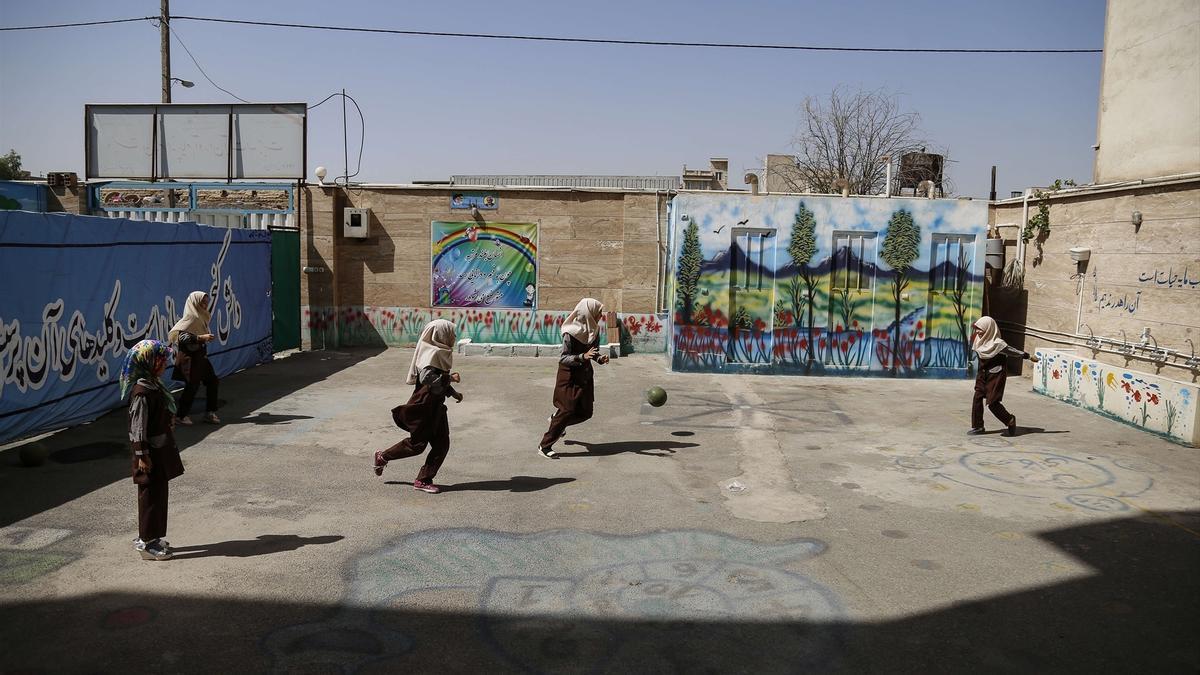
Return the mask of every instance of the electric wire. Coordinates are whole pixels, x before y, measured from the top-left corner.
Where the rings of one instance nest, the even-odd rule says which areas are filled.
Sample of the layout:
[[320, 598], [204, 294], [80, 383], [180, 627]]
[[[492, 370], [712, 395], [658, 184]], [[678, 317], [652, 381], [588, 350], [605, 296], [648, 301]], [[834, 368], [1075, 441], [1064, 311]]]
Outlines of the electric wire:
[[977, 53], [1000, 54], [1039, 54], [1102, 53], [1103, 49], [1078, 49], [942, 48], [854, 47], [744, 43], [700, 42], [590, 38], [509, 34], [447, 32], [321, 25], [190, 16], [172, 16], [171, 20], [181, 20], [268, 27], [293, 28], [315, 30], [439, 37], [601, 44], [709, 48], [845, 52], [915, 53]]

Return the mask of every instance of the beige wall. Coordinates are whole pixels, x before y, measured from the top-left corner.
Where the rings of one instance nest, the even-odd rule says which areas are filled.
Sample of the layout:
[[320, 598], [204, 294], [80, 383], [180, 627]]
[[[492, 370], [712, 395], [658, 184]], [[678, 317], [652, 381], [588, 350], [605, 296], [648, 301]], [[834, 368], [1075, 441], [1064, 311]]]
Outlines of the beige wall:
[[[311, 307], [341, 307], [360, 306], [429, 308], [430, 304], [430, 221], [470, 221], [470, 211], [449, 209], [450, 188], [326, 188], [309, 186], [301, 190], [301, 267], [322, 267], [326, 272], [304, 273], [301, 285], [301, 304]], [[539, 224], [539, 310], [570, 310], [581, 297], [593, 296], [618, 312], [645, 313], [657, 311], [660, 257], [659, 243], [665, 231], [667, 195], [639, 192], [499, 190], [499, 209], [481, 212], [486, 220], [497, 222], [535, 222]], [[369, 240], [344, 239], [341, 229], [343, 207], [369, 207], [372, 211]]]
[[1200, 171], [1200, 0], [1109, 0], [1104, 41], [1105, 46], [1098, 120], [1098, 147], [1095, 161], [1094, 182], [1101, 183], [1180, 174]]
[[[1186, 339], [1192, 339], [1200, 352], [1200, 286], [1182, 283], [1185, 268], [1189, 279], [1200, 282], [1200, 179], [1177, 184], [1106, 192], [1093, 191], [1051, 199], [1050, 211], [1051, 233], [1042, 246], [1041, 261], [1034, 263], [1039, 254], [1035, 241], [1029, 243], [1023, 293], [1011, 294], [991, 285], [988, 311], [997, 318], [1041, 329], [1075, 334], [1079, 299], [1075, 265], [1069, 254], [1070, 247], [1087, 247], [1092, 250], [1084, 278], [1082, 320], [1096, 335], [1119, 339], [1122, 329], [1130, 341], [1137, 341], [1144, 327], [1148, 327], [1160, 346], [1190, 352]], [[1020, 199], [993, 205], [988, 218], [1009, 242], [1005, 261], [1013, 259], [1022, 213]], [[1153, 372], [1153, 363], [1100, 353], [1098, 360]], [[1024, 349], [1063, 347], [1028, 335], [1024, 337]], [[1162, 374], [1194, 381], [1197, 372], [1169, 367]], [[1133, 211], [1141, 211], [1144, 223], [1136, 231], [1130, 217]], [[1010, 330], [1005, 336], [1020, 345], [1023, 336]], [[1135, 305], [1135, 311], [1114, 306], [1124, 300]], [[1030, 214], [1036, 213], [1036, 205], [1031, 203]], [[1163, 284], [1153, 279], [1156, 272]], [[1177, 282], [1170, 283], [1173, 272]]]

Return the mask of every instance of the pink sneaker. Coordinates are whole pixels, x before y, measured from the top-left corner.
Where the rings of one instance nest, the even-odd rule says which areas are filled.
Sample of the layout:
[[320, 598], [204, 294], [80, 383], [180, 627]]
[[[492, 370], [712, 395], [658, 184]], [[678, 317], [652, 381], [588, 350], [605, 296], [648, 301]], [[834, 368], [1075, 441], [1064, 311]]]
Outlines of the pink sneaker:
[[413, 481], [413, 489], [433, 494], [441, 493], [441, 488], [431, 482], [426, 482], [418, 479]]
[[388, 462], [387, 460], [383, 458], [383, 451], [377, 451], [374, 456], [374, 472], [376, 476], [381, 476]]

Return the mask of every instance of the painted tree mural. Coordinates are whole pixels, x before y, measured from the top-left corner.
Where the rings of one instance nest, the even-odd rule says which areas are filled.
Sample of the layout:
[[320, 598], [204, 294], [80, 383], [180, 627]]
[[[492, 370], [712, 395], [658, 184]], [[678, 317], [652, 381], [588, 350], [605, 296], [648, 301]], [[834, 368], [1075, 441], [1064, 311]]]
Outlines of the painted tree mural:
[[893, 213], [889, 220], [880, 257], [894, 271], [893, 288], [893, 296], [895, 312], [891, 364], [893, 374], [897, 372], [901, 353], [900, 347], [901, 329], [902, 295], [909, 284], [908, 275], [912, 265], [920, 256], [920, 230], [909, 211], [903, 209]]
[[794, 276], [789, 289], [796, 323], [798, 327], [803, 309], [807, 309], [807, 361], [810, 365], [814, 360], [814, 338], [813, 340], [815, 283], [809, 264], [817, 250], [815, 231], [816, 225], [814, 214], [801, 201], [792, 226], [790, 242], [787, 249], [797, 272], [805, 284], [805, 296], [801, 296], [799, 284]]
[[703, 255], [699, 238], [699, 229], [696, 221], [692, 220], [687, 227], [684, 238], [679, 260], [678, 273], [677, 299], [683, 323], [691, 323], [696, 299], [703, 260]]

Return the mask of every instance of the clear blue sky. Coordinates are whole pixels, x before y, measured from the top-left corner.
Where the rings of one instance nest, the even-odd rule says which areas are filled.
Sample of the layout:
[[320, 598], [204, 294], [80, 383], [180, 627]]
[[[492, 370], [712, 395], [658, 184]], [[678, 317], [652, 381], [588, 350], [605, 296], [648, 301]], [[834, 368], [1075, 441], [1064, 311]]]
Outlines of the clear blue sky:
[[[368, 123], [360, 181], [389, 182], [448, 178], [451, 173], [566, 173], [677, 174], [683, 166], [704, 167], [709, 156], [728, 156], [738, 185], [742, 169], [756, 167], [767, 152], [787, 151], [805, 95], [825, 95], [835, 86], [896, 89], [907, 107], [921, 114], [926, 135], [952, 152], [950, 172], [961, 195], [987, 196], [989, 167], [998, 164], [1000, 194], [1060, 178], [1090, 181], [1102, 55], [926, 55], [788, 52], [540, 43], [336, 33], [178, 21], [174, 27], [215, 82], [244, 98], [259, 101], [316, 101], [343, 87], [361, 103]], [[773, 2], [713, 2], [614, 0], [603, 2], [456, 2], [172, 0], [172, 14], [411, 29], [642, 39], [903, 47], [1102, 48], [1104, 0]], [[160, 86], [157, 28], [145, 23], [0, 34], [0, 153], [15, 148], [33, 172], [82, 169], [82, 108], [88, 102], [158, 102]], [[158, 0], [38, 3], [0, 0], [0, 26], [157, 15]], [[333, 100], [309, 114], [310, 172], [319, 163], [341, 173], [341, 107]], [[208, 84], [176, 42], [172, 44], [173, 75], [196, 82], [194, 89], [175, 88], [175, 102], [232, 102]]]

